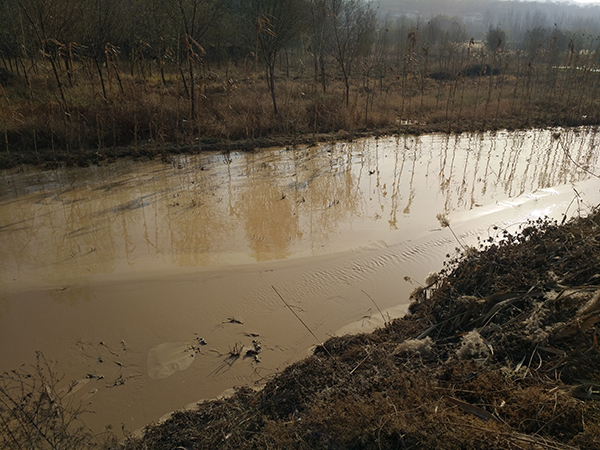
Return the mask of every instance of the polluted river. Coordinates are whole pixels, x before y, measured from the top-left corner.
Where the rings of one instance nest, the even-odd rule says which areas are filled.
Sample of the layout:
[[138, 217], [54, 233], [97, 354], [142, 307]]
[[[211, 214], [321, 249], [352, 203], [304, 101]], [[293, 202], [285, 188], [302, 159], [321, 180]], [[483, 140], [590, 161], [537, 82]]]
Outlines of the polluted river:
[[[0, 171], [0, 373], [33, 364], [40, 351], [62, 378], [59, 388], [69, 389], [67, 401], [83, 405], [90, 412], [81, 417], [95, 432], [110, 424], [118, 435], [131, 433], [177, 409], [219, 395], [236, 386], [260, 386], [287, 365], [308, 355], [315, 345], [336, 334], [369, 331], [406, 312], [410, 293], [433, 271], [440, 270], [447, 254], [455, 255], [457, 248], [500, 237], [504, 229], [516, 232], [523, 222], [545, 216], [557, 218], [585, 213], [600, 202], [598, 146], [600, 135], [592, 128], [445, 135], [403, 136], [225, 154], [208, 153], [173, 157], [171, 161], [126, 159], [98, 166], [41, 171], [31, 166]], [[450, 221], [450, 228], [440, 226], [439, 213]]]

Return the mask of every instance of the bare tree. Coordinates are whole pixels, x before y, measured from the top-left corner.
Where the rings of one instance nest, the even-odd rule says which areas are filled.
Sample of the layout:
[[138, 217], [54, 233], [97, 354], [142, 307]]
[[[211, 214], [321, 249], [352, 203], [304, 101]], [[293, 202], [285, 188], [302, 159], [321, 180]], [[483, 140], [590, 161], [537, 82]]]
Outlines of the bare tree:
[[15, 8], [5, 0], [0, 0], [0, 57], [6, 69], [19, 74], [19, 66], [17, 62], [21, 55], [19, 48], [20, 43], [19, 38], [21, 34], [19, 28], [18, 14]]
[[338, 64], [341, 71], [345, 86], [345, 95], [346, 105], [349, 106], [350, 78], [354, 67], [361, 57], [368, 55], [373, 45], [377, 20], [376, 16], [370, 5], [358, 0], [329, 0], [328, 4], [332, 19], [333, 39], [332, 52], [335, 60]]
[[266, 82], [271, 95], [275, 115], [279, 114], [276, 97], [275, 82], [275, 65], [279, 52], [285, 48], [295, 39], [299, 36], [304, 24], [305, 13], [308, 6], [304, 0], [248, 0], [248, 10], [246, 16], [250, 26], [254, 33], [256, 57], [264, 63]]
[[186, 59], [189, 78], [189, 89], [188, 93], [190, 100], [190, 114], [192, 118], [196, 118], [197, 110], [194, 89], [194, 63], [201, 64], [201, 55], [206, 52], [200, 42], [212, 25], [219, 14], [223, 3], [218, 0], [176, 0], [180, 15], [183, 32], [183, 41], [186, 51]]
[[103, 72], [104, 65], [108, 75], [111, 71], [110, 54], [107, 54], [107, 44], [111, 43], [117, 46], [119, 41], [124, 41], [124, 37], [126, 25], [123, 22], [122, 16], [123, 12], [120, 8], [120, 2], [113, 0], [97, 0], [85, 4], [82, 13], [82, 18], [85, 23], [85, 27], [82, 32], [81, 41], [86, 47], [87, 51], [94, 63], [100, 80], [103, 98], [108, 100], [108, 94]]
[[58, 0], [16, 0], [21, 13], [40, 46], [40, 51], [50, 62], [63, 103], [66, 104], [66, 100], [57, 60], [60, 54], [66, 47], [64, 43], [72, 36], [72, 32], [77, 23], [77, 18], [80, 11], [78, 2], [69, 3]]
[[489, 50], [493, 52], [498, 51], [503, 51], [506, 47], [506, 43], [507, 41], [506, 32], [498, 25], [494, 27], [492, 25], [488, 30], [485, 37], [485, 42], [486, 46]]
[[322, 87], [323, 94], [326, 94], [326, 82], [325, 59], [326, 47], [329, 36], [331, 30], [328, 26], [329, 20], [329, 15], [327, 7], [327, 0], [311, 0], [310, 3], [311, 48], [314, 61], [314, 71], [315, 85], [320, 80]]

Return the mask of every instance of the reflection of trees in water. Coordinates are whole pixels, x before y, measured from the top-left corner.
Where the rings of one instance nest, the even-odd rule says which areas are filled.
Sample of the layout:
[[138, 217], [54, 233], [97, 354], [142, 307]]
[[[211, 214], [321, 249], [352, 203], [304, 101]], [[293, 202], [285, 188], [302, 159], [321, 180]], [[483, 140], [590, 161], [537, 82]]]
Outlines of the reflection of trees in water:
[[0, 245], [4, 250], [1, 263], [3, 272], [8, 270], [20, 272], [25, 272], [34, 269], [38, 270], [35, 277], [54, 284], [75, 270], [86, 276], [82, 267], [91, 263], [98, 257], [98, 243], [107, 241], [107, 236], [98, 232], [102, 229], [91, 225], [97, 205], [90, 202], [86, 190], [74, 189], [70, 180], [57, 176], [47, 188], [41, 185], [39, 190], [29, 195], [16, 191], [14, 200], [0, 205], [0, 215], [3, 219], [3, 225], [8, 227], [0, 235]]
[[[459, 176], [462, 181], [459, 183], [457, 191], [457, 207], [466, 207], [465, 202], [465, 197], [468, 191], [468, 185], [467, 181], [468, 177], [468, 171], [471, 170], [470, 163], [470, 157], [472, 153], [472, 148], [467, 147], [464, 152], [464, 160], [462, 173]], [[455, 135], [454, 140], [454, 144], [453, 148], [455, 149], [454, 154], [460, 149], [459, 142], [460, 137]], [[477, 168], [476, 166], [474, 171], [475, 173]]]
[[180, 267], [222, 263], [221, 254], [231, 252], [249, 253], [256, 260], [285, 258], [296, 249], [310, 247], [316, 253], [333, 238], [366, 222], [366, 229], [384, 218], [384, 228], [401, 229], [403, 216], [419, 218], [439, 212], [471, 208], [546, 187], [574, 182], [591, 176], [586, 171], [598, 172], [597, 131], [591, 130], [531, 131], [440, 135], [359, 141], [347, 144], [325, 145], [308, 148], [270, 150], [232, 155], [232, 160], [203, 155], [184, 157], [176, 164], [119, 162], [114, 165], [89, 169], [68, 169], [36, 175], [41, 181], [16, 174], [3, 173], [3, 184], [11, 187], [2, 193], [0, 204], [0, 268], [1, 272], [38, 270], [42, 280], [51, 283], [70, 275], [87, 276], [90, 267], [96, 272], [114, 272], [122, 261], [132, 264], [147, 256], [167, 258]]
[[385, 208], [384, 204], [387, 193], [387, 184], [382, 179], [381, 169], [384, 168], [380, 164], [380, 148], [377, 141], [373, 143], [364, 141], [362, 146], [362, 150], [361, 154], [364, 155], [360, 169], [361, 176], [366, 170], [365, 179], [367, 196], [369, 202], [375, 202], [377, 206], [373, 212], [367, 207], [367, 215], [372, 212], [374, 221], [379, 220]]
[[396, 140], [397, 151], [395, 151], [393, 180], [392, 184], [391, 207], [389, 222], [391, 229], [398, 230], [398, 222], [397, 213], [399, 209], [399, 203], [402, 199], [401, 182], [407, 153], [409, 149], [408, 142], [407, 143], [408, 137], [406, 135], [401, 139]]
[[174, 170], [162, 184], [166, 184], [168, 195], [157, 206], [157, 217], [151, 227], [157, 235], [157, 252], [165, 255], [176, 265], [190, 267], [220, 262], [219, 254], [232, 248], [231, 243], [235, 238], [236, 228], [229, 225], [233, 213], [230, 209], [230, 204], [224, 191], [231, 182], [228, 172], [228, 164], [215, 164], [208, 170], [196, 170], [192, 167], [185, 170]]
[[[532, 161], [534, 161], [534, 150], [537, 146], [535, 144], [529, 147], [529, 154], [526, 156], [524, 168], [520, 177], [519, 189], [518, 190], [518, 195], [525, 193], [527, 189], [527, 182], [529, 178], [529, 174], [532, 168]], [[515, 133], [513, 139], [517, 145], [521, 148], [525, 147], [526, 140], [524, 133]], [[533, 169], [534, 171], [536, 167], [534, 163]]]
[[[549, 131], [505, 132], [479, 134], [465, 134], [452, 139], [446, 136], [440, 138], [438, 153], [440, 163], [439, 178], [440, 191], [446, 196], [444, 210], [471, 208], [477, 204], [484, 204], [499, 198], [514, 197], [543, 188], [571, 183], [587, 178], [589, 175], [570, 160], [565, 149], [566, 147], [574, 160], [584, 167], [595, 167], [598, 162], [598, 153], [594, 151], [597, 132], [580, 133], [575, 130], [568, 130], [560, 133], [558, 137]], [[467, 189], [470, 193], [466, 202]]]
[[473, 172], [472, 170], [471, 184], [471, 188], [469, 192], [469, 202], [468, 209], [471, 209], [477, 205], [475, 194], [475, 188], [477, 184], [479, 173], [479, 169], [481, 161], [483, 150], [481, 146], [481, 139], [482, 135], [478, 132], [468, 136], [468, 145], [474, 155], [475, 165]]
[[485, 196], [487, 192], [490, 175], [493, 171], [492, 166], [492, 159], [495, 149], [496, 141], [492, 140], [486, 152], [482, 149], [485, 148], [484, 140], [484, 136], [482, 133], [479, 143], [480, 152], [485, 152], [487, 156], [486, 161], [485, 168], [484, 172], [482, 176], [477, 178], [477, 182], [481, 184], [481, 195]]
[[[0, 260], [0, 267], [2, 273], [6, 273], [11, 267], [20, 272], [22, 266], [31, 266], [36, 264], [36, 254], [30, 250], [37, 234], [35, 229], [39, 222], [49, 220], [44, 216], [47, 212], [47, 206], [35, 202], [33, 196], [27, 196], [14, 200], [9, 200], [0, 205], [0, 215], [2, 228], [0, 234], [0, 248], [2, 248], [2, 254]], [[44, 252], [45, 248], [39, 248], [39, 252]]]
[[[441, 193], [444, 210], [469, 209], [501, 198], [517, 196], [550, 185], [560, 184], [578, 179], [572, 165], [567, 167], [564, 153], [553, 144], [550, 132], [500, 132], [444, 136], [404, 137], [396, 139], [395, 146], [385, 141], [367, 140], [349, 144], [326, 145], [315, 148], [260, 152], [240, 155], [243, 164], [232, 164], [215, 189], [217, 200], [211, 202], [210, 196], [201, 197], [207, 202], [194, 218], [168, 220], [179, 229], [173, 232], [172, 241], [186, 241], [191, 250], [190, 255], [221, 250], [220, 241], [241, 242], [235, 230], [243, 223], [245, 244], [255, 260], [262, 260], [287, 257], [301, 241], [309, 241], [315, 250], [357, 219], [377, 222], [387, 210], [389, 228], [399, 229], [399, 212], [410, 216], [414, 203], [422, 198], [419, 208], [431, 208], [431, 195], [437, 198]], [[564, 135], [575, 150], [574, 156], [587, 163], [595, 158], [590, 145], [573, 133]], [[206, 185], [207, 180], [196, 180], [198, 185]], [[424, 192], [433, 188], [435, 192], [424, 196]], [[189, 257], [200, 263], [198, 255]], [[428, 177], [437, 174], [437, 182]]]
[[236, 208], [239, 212], [239, 225], [245, 229], [247, 244], [253, 257], [258, 261], [286, 258], [290, 253], [289, 249], [291, 241], [301, 235], [298, 229], [298, 215], [294, 212], [296, 205], [293, 196], [288, 196], [284, 181], [290, 173], [284, 170], [283, 174], [279, 172], [278, 164], [268, 164], [255, 166], [251, 158], [247, 158], [245, 166], [249, 181], [244, 188], [243, 195], [235, 201]]
[[[578, 149], [577, 155], [571, 155], [575, 160], [579, 162], [582, 166], [588, 170], [591, 168], [598, 167], [598, 162], [599, 152], [595, 149], [597, 149], [598, 133], [598, 129], [595, 127], [590, 130], [588, 142], [587, 141], [585, 146], [582, 141]], [[596, 172], [597, 176], [598, 174], [597, 170]]]
[[[443, 137], [443, 141], [441, 153], [441, 161], [439, 175], [439, 181], [440, 191], [446, 195], [443, 211], [446, 212], [452, 210], [452, 193], [451, 189], [455, 170], [454, 164], [457, 150], [456, 141], [454, 146], [450, 150], [450, 136], [448, 135]], [[450, 156], [447, 154], [451, 152]]]
[[568, 130], [562, 133], [558, 140], [559, 147], [563, 154], [566, 162], [565, 167], [565, 176], [576, 171], [578, 177], [586, 177], [591, 174], [599, 175], [599, 166], [598, 162], [599, 154], [597, 150], [598, 130], [594, 127], [586, 133], [581, 133], [577, 130]]
[[408, 190], [408, 198], [406, 206], [403, 210], [403, 214], [407, 215], [411, 213], [410, 212], [411, 206], [415, 198], [416, 192], [414, 185], [415, 175], [416, 169], [415, 171], [417, 160], [417, 147], [415, 146], [413, 150], [412, 165], [410, 173], [411, 173]]
[[[315, 149], [313, 156], [297, 167], [298, 181], [294, 188], [296, 197], [300, 197], [305, 200], [298, 203], [299, 226], [303, 236], [311, 242], [312, 250], [318, 252], [321, 245], [334, 235], [340, 232], [340, 225], [348, 223], [353, 217], [363, 217], [365, 211], [361, 209], [362, 193], [357, 179], [363, 176], [361, 168], [356, 174], [353, 165], [354, 153], [365, 154], [367, 150], [365, 141], [355, 143], [334, 145], [326, 148]], [[366, 163], [362, 160], [360, 168]]]

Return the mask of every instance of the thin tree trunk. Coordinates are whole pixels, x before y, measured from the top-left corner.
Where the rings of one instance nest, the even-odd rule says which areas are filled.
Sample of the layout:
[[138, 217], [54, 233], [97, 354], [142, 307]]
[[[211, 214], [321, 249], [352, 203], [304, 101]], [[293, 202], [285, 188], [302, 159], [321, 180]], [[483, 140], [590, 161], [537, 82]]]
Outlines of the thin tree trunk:
[[188, 54], [188, 72], [190, 84], [189, 95], [190, 93], [190, 110], [191, 120], [195, 119], [195, 113], [196, 109], [195, 104], [194, 81], [193, 64], [190, 56]]
[[321, 75], [321, 80], [322, 84], [323, 94], [326, 94], [326, 78], [325, 65], [324, 56], [322, 51], [321, 49], [319, 58]]
[[99, 76], [101, 84], [103, 95], [104, 100], [107, 100], [107, 96], [105, 84], [101, 68], [98, 59], [96, 55], [94, 55], [94, 60]]
[[194, 76], [192, 56], [192, 49], [191, 44], [189, 41], [189, 37], [186, 33], [185, 40], [187, 56], [188, 68], [188, 72], [190, 84], [189, 93], [190, 97], [190, 119], [193, 121], [196, 115], [196, 109], [194, 87]]
[[345, 93], [346, 107], [350, 106], [349, 105], [349, 97], [350, 87], [348, 78], [345, 74], [344, 76], [345, 88]]
[[58, 71], [56, 64], [56, 62], [52, 54], [49, 58], [50, 59], [51, 65], [57, 84], [63, 103], [66, 107], [66, 99], [64, 93], [63, 87]]
[[162, 51], [161, 44], [162, 38], [159, 38], [158, 47], [158, 58], [159, 70], [161, 75], [161, 79], [164, 87], [165, 85], [166, 87], [166, 82], [164, 72], [164, 70], [162, 58]]
[[187, 84], [183, 70], [181, 66], [180, 53], [180, 40], [178, 40], [177, 51], [177, 63], [178, 67], [184, 87], [185, 92], [189, 100], [190, 97], [190, 92], [188, 88]]
[[276, 59], [275, 55], [268, 64], [267, 69], [266, 75], [267, 79], [267, 83], [271, 94], [274, 110], [275, 115], [278, 117], [279, 113], [277, 105], [275, 89], [274, 80], [274, 68]]

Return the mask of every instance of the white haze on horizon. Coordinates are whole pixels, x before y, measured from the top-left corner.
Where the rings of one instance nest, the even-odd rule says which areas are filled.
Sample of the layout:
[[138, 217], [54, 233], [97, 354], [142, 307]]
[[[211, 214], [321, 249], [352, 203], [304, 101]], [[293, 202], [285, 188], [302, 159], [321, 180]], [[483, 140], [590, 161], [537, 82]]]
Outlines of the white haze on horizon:
[[[581, 5], [590, 5], [595, 4], [600, 5], [600, 0], [546, 0], [545, 1], [550, 2], [567, 3], [573, 3]], [[544, 1], [544, 0], [540, 0], [543, 1]]]

